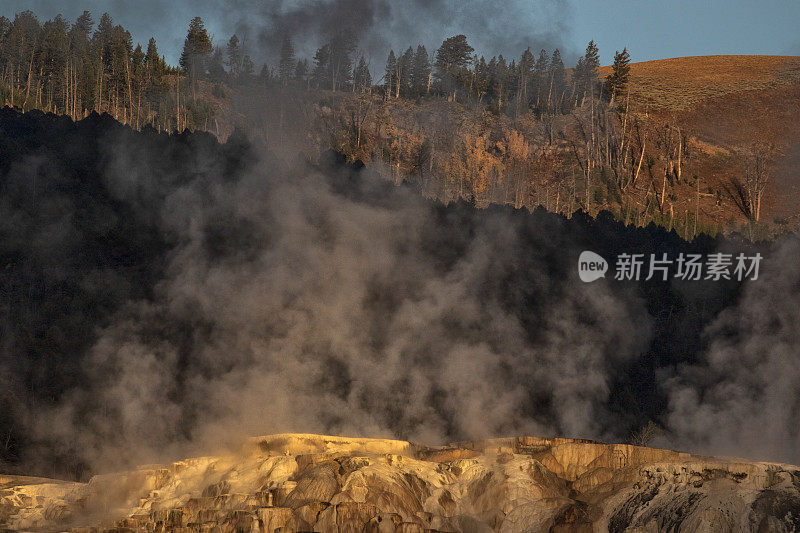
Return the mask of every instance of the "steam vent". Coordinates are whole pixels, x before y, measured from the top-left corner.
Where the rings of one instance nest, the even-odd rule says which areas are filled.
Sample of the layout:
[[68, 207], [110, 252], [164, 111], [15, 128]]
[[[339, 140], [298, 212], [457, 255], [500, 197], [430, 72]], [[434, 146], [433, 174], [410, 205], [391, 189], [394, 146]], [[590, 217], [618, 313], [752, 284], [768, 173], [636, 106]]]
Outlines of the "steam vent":
[[87, 484], [40, 478], [0, 476], [0, 529], [35, 531], [258, 531], [372, 531], [376, 532], [483, 531], [692, 531], [796, 531], [800, 525], [800, 475], [796, 466], [706, 457], [665, 450], [581, 440], [522, 437], [458, 443], [443, 447], [427, 447], [396, 440], [349, 438], [300, 434], [283, 434], [252, 438], [237, 455], [192, 458], [167, 465], [141, 467], [135, 471], [94, 476]]

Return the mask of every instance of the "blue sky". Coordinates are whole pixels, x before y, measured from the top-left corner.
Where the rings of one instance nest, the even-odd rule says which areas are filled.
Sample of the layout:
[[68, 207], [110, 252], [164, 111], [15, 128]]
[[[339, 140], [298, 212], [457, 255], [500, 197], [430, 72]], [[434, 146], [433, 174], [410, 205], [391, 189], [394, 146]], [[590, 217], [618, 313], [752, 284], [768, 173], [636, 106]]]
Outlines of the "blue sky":
[[[660, 0], [507, 0], [501, 3], [491, 0], [349, 0], [374, 7], [373, 27], [362, 40], [374, 64], [380, 64], [389, 48], [400, 49], [421, 42], [433, 50], [449, 35], [465, 32], [479, 53], [489, 55], [500, 52], [509, 57], [517, 57], [524, 47], [529, 45], [534, 49], [559, 47], [570, 64], [591, 38], [599, 44], [603, 64], [611, 61], [614, 51], [627, 45], [634, 61], [692, 55], [721, 54], [800, 54], [800, 0]], [[189, 20], [194, 15], [201, 15], [218, 43], [224, 43], [231, 33], [249, 31], [253, 44], [261, 28], [280, 31], [266, 13], [277, 4], [288, 10], [309, 0], [69, 0], [0, 0], [0, 14], [12, 17], [18, 10], [31, 9], [44, 20], [60, 13], [72, 20], [85, 9], [92, 10], [96, 22], [102, 12], [107, 11], [133, 34], [134, 40], [144, 43], [153, 34], [169, 62], [176, 63]], [[303, 55], [311, 55], [317, 43], [312, 41], [297, 45]], [[326, 23], [317, 21], [317, 27], [324, 30]]]
[[634, 61], [696, 55], [729, 54], [751, 54], [800, 55], [800, 0], [767, 0], [759, 2], [748, 0], [618, 0], [588, 1], [573, 2], [574, 15], [573, 42], [594, 38], [599, 45], [604, 63], [610, 62], [612, 51], [628, 45]]

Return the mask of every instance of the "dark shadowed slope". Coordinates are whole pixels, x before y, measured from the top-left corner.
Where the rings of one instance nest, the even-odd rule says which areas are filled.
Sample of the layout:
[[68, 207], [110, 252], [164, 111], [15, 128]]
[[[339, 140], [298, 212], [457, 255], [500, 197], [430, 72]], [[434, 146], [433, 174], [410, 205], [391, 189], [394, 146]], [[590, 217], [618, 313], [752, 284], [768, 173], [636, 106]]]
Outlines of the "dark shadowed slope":
[[[220, 145], [208, 134], [161, 135], [153, 131], [136, 132], [97, 115], [78, 123], [39, 113], [22, 114], [0, 110], [0, 294], [2, 341], [0, 348], [2, 470], [84, 477], [87, 472], [152, 461], [235, 442], [245, 435], [292, 431], [388, 436], [431, 442], [527, 433], [621, 440], [652, 419], [672, 446], [777, 459], [796, 459], [795, 411], [769, 412], [797, 394], [796, 347], [796, 239], [758, 246], [704, 237], [691, 244], [657, 227], [627, 228], [603, 213], [595, 220], [493, 206], [482, 211], [464, 203], [444, 205], [423, 200], [412, 188], [397, 188], [334, 154], [287, 169], [268, 154], [257, 154], [240, 134]], [[577, 278], [577, 255], [588, 248], [612, 260], [620, 253], [763, 252], [763, 282], [615, 282], [612, 278], [585, 285]], [[771, 434], [769, 445], [725, 432], [740, 419]], [[766, 327], [770, 332], [766, 342], [757, 336]]]

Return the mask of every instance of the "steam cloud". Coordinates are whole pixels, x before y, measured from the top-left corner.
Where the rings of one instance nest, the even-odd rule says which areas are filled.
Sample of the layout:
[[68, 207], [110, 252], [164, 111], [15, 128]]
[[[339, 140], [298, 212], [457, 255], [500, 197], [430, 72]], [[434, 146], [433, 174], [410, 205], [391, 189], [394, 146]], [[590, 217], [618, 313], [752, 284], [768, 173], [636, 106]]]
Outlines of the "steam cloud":
[[46, 442], [64, 442], [86, 454], [98, 468], [145, 461], [193, 445], [206, 448], [264, 432], [295, 431], [410, 438], [431, 442], [521, 433], [611, 436], [614, 424], [604, 406], [610, 393], [610, 370], [643, 351], [646, 336], [629, 335], [629, 326], [647, 332], [642, 303], [620, 301], [606, 285], [583, 286], [575, 277], [552, 277], [546, 256], [519, 257], [520, 241], [530, 239], [554, 254], [553, 244], [524, 217], [510, 217], [505, 209], [476, 220], [467, 206], [460, 214], [434, 206], [409, 189], [395, 190], [377, 177], [331, 167], [327, 177], [307, 167], [286, 172], [272, 157], [225, 180], [220, 163], [193, 152], [182, 163], [192, 169], [192, 179], [179, 185], [141, 162], [154, 159], [152, 143], [111, 138], [105, 148], [104, 183], [116, 200], [148, 209], [158, 232], [171, 236], [163, 276], [155, 284], [152, 298], [127, 301], [104, 327], [82, 364], [83, 383], [50, 411], [36, 413], [36, 429]]
[[759, 282], [747, 285], [740, 304], [724, 311], [706, 333], [709, 347], [699, 364], [686, 367], [665, 383], [670, 399], [669, 424], [676, 436], [677, 444], [714, 453], [796, 462], [800, 459], [800, 353], [800, 269], [796, 266], [800, 255], [800, 242], [794, 237], [778, 244], [770, 257], [771, 268]]
[[239, 26], [259, 36], [260, 41], [273, 56], [278, 52], [284, 34], [292, 37], [306, 56], [313, 56], [314, 49], [324, 39], [345, 28], [350, 29], [359, 39], [360, 45], [373, 59], [379, 71], [390, 47], [400, 52], [410, 45], [425, 44], [430, 52], [435, 50], [445, 38], [455, 34], [465, 33], [479, 54], [504, 54], [509, 58], [517, 56], [529, 46], [534, 50], [560, 48], [569, 55], [572, 51], [565, 49], [564, 35], [568, 35], [571, 7], [566, 0], [516, 1], [499, 6], [489, 0], [413, 0], [406, 2], [390, 2], [386, 0], [310, 0], [298, 2], [281, 1], [254, 5], [251, 0], [237, 0], [235, 11], [259, 15], [240, 21]]
[[[258, 154], [238, 134], [221, 146], [209, 134], [160, 135], [151, 130], [139, 134], [96, 116], [77, 124], [34, 113], [21, 117], [6, 109], [0, 118], [2, 150], [11, 156], [1, 163], [0, 232], [4, 316], [0, 363], [4, 408], [0, 431], [18, 441], [24, 467], [44, 472], [59, 453], [75, 454], [94, 469], [120, 468], [239, 442], [244, 436], [291, 431], [408, 438], [430, 443], [506, 435], [529, 434], [624, 440], [630, 428], [663, 414], [665, 446], [797, 461], [797, 420], [798, 242], [792, 237], [775, 246], [762, 282], [747, 284], [740, 298], [736, 284], [706, 283], [691, 289], [654, 285], [645, 290], [607, 280], [581, 284], [575, 268], [579, 251], [591, 248], [608, 257], [618, 251], [686, 249], [689, 245], [659, 229], [627, 229], [602, 217], [598, 222], [494, 206], [482, 211], [463, 204], [443, 206], [425, 200], [412, 190], [391, 186], [369, 171], [348, 167], [334, 157], [318, 167]], [[731, 245], [710, 240], [690, 245], [702, 251]], [[695, 314], [667, 309], [694, 309], [700, 301], [707, 311]]]

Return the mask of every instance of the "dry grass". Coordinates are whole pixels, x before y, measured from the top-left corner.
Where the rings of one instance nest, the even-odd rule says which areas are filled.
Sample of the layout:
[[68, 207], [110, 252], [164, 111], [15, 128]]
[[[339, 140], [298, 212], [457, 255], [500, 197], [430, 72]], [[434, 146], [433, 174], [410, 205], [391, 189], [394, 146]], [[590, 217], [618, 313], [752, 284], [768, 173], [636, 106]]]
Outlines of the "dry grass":
[[[738, 92], [757, 90], [800, 83], [800, 57], [793, 56], [717, 55], [665, 59], [631, 64], [631, 100], [642, 106], [655, 109], [682, 110], [690, 108], [707, 99]], [[611, 66], [600, 68], [600, 76], [604, 77], [611, 72]]]
[[[743, 171], [735, 153], [756, 143], [770, 144], [776, 147], [780, 156], [771, 169], [772, 181], [765, 196], [762, 211], [763, 218], [788, 217], [800, 211], [800, 107], [800, 56], [739, 56], [704, 56], [667, 59], [631, 64], [630, 100], [633, 112], [646, 112], [651, 125], [668, 124], [678, 127], [690, 136], [692, 157], [685, 163], [688, 176], [698, 175], [703, 187], [717, 191], [729, 189], [733, 180], [741, 179]], [[728, 198], [717, 206], [709, 197], [702, 208], [710, 220], [723, 221], [739, 217]], [[679, 186], [672, 189], [679, 203], [693, 204], [695, 192], [691, 186]], [[611, 72], [611, 67], [600, 68], [601, 78]]]

